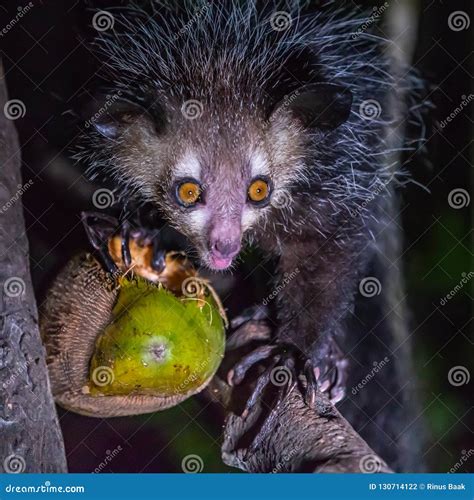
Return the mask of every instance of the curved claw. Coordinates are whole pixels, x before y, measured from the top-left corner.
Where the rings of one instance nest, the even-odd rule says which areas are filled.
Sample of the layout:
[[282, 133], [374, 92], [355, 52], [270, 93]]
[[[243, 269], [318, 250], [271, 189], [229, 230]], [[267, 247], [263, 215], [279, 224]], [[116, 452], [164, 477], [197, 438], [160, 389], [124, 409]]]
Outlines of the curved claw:
[[242, 413], [241, 417], [245, 419], [252, 410], [257, 403], [263, 392], [265, 388], [271, 380], [273, 370], [276, 364], [275, 360], [264, 372], [257, 380], [255, 387], [246, 403], [244, 411]]
[[120, 225], [117, 219], [108, 215], [95, 212], [81, 212], [81, 219], [89, 241], [93, 248], [95, 249], [105, 268], [109, 273], [114, 274], [118, 271], [118, 267], [110, 256], [108, 248], [108, 241]]
[[321, 392], [327, 392], [332, 403], [338, 403], [345, 397], [345, 393], [348, 375], [348, 360], [344, 357], [343, 353], [334, 340], [332, 340], [327, 350], [326, 355], [321, 361], [315, 369], [315, 377]]
[[239, 385], [243, 380], [248, 370], [260, 361], [268, 359], [275, 350], [275, 346], [269, 345], [259, 347], [245, 356], [228, 372], [227, 381], [230, 386]]
[[163, 272], [166, 266], [166, 251], [159, 247], [158, 239], [155, 236], [153, 239], [153, 252], [151, 264], [152, 267], [156, 272], [161, 273]]
[[132, 262], [130, 247], [130, 237], [131, 229], [129, 221], [123, 221], [121, 229], [121, 249], [122, 259], [124, 264], [127, 268], [131, 266]]
[[310, 360], [306, 360], [304, 368], [304, 372], [306, 379], [306, 387], [305, 400], [308, 406], [313, 407], [315, 406], [317, 386], [317, 382], [313, 366]]

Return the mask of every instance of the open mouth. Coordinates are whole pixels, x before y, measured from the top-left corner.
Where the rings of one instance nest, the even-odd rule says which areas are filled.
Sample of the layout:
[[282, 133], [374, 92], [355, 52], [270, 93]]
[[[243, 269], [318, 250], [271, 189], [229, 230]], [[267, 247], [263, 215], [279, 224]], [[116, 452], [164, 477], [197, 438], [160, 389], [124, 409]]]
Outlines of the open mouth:
[[234, 256], [223, 257], [221, 256], [217, 256], [211, 253], [209, 257], [209, 261], [210, 265], [211, 268], [217, 270], [223, 270], [231, 266]]

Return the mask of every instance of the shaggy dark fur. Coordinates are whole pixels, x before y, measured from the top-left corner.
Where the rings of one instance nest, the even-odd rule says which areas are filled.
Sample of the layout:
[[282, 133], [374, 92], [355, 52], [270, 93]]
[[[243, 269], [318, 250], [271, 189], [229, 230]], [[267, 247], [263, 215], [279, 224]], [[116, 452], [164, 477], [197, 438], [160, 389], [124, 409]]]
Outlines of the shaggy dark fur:
[[[226, 1], [206, 2], [152, 3], [145, 9], [113, 10], [115, 26], [95, 40], [109, 97], [104, 97], [103, 111], [86, 130], [77, 157], [88, 161], [92, 176], [110, 175], [128, 197], [137, 197], [158, 206], [170, 223], [189, 238], [204, 263], [212, 267], [212, 239], [217, 227], [227, 228], [216, 237], [240, 245], [241, 240], [256, 244], [279, 259], [278, 327], [277, 342], [295, 347], [301, 355], [311, 359], [321, 382], [337, 400], [347, 393], [342, 411], [374, 448], [394, 467], [415, 470], [416, 445], [405, 428], [414, 417], [406, 385], [410, 378], [406, 322], [399, 317], [401, 293], [398, 256], [399, 238], [394, 187], [408, 181], [399, 163], [399, 151], [411, 147], [401, 139], [406, 120], [419, 121], [422, 108], [418, 105], [421, 83], [412, 72], [397, 66], [388, 56], [391, 44], [361, 27], [367, 19], [330, 8], [306, 11], [296, 3]], [[197, 164], [204, 195], [201, 205], [186, 209], [175, 202], [175, 185], [190, 163]], [[271, 202], [257, 209], [247, 206], [247, 186], [261, 169], [272, 184]], [[387, 356], [388, 360], [369, 388], [350, 391]], [[196, 109], [184, 109], [191, 102]]]

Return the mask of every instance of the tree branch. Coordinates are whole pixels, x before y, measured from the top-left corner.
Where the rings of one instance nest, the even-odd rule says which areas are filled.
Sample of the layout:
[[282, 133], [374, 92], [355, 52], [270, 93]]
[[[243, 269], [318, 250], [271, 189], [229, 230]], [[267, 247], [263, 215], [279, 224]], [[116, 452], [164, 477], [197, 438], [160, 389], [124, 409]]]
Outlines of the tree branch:
[[0, 61], [0, 279], [0, 471], [11, 472], [66, 472], [66, 462], [63, 442], [48, 381], [44, 350], [38, 331], [36, 305], [29, 272], [28, 247], [20, 198], [23, 193], [31, 184], [22, 186], [20, 170], [21, 160], [17, 135], [11, 118], [18, 110], [18, 104], [8, 100], [2, 65]]
[[[279, 401], [277, 397], [270, 402], [263, 397], [245, 416], [241, 416], [243, 404], [249, 396], [249, 386], [231, 388], [220, 378], [215, 378], [209, 390], [211, 395], [225, 406], [229, 412], [226, 419], [222, 452], [223, 461], [228, 465], [250, 472], [392, 472], [385, 462], [379, 457], [357, 433], [323, 393], [317, 391], [315, 408], [309, 408], [303, 397], [301, 384], [296, 384], [290, 392]], [[247, 320], [239, 328], [241, 338], [249, 338], [262, 340], [268, 337], [271, 327], [260, 318]], [[233, 323], [242, 323], [238, 317]]]

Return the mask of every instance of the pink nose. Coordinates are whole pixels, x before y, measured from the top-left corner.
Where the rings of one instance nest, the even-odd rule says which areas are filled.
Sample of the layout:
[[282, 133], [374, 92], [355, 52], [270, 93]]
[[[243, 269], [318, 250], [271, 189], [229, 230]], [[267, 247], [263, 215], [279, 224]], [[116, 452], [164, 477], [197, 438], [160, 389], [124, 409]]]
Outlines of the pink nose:
[[229, 219], [221, 218], [214, 224], [209, 234], [210, 266], [215, 269], [223, 270], [232, 265], [233, 258], [238, 254], [241, 248], [241, 229], [240, 220]]
[[240, 241], [225, 239], [223, 240], [219, 239], [211, 242], [211, 248], [213, 252], [217, 257], [222, 258], [231, 258], [238, 254], [240, 250]]

